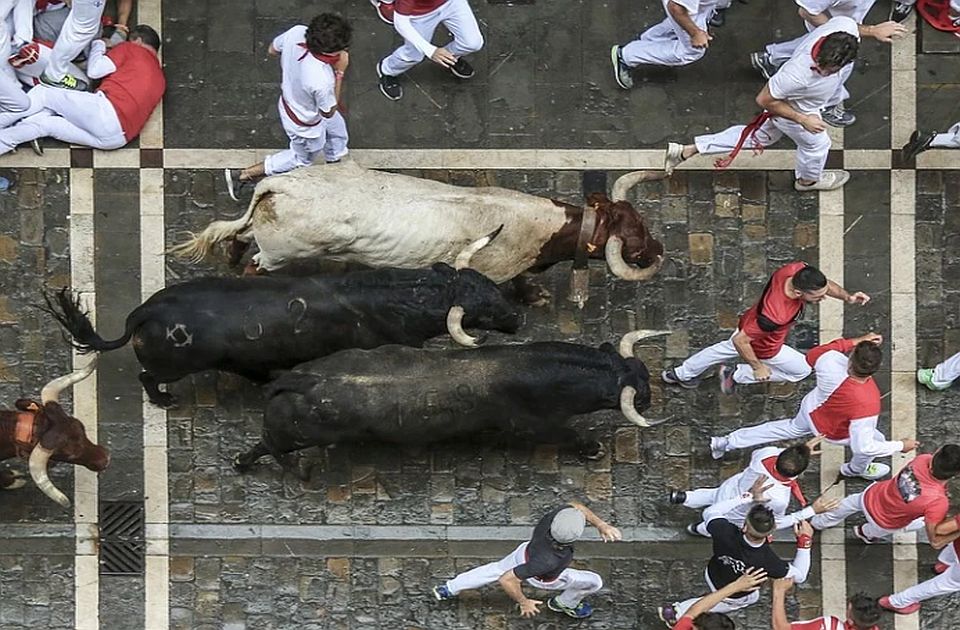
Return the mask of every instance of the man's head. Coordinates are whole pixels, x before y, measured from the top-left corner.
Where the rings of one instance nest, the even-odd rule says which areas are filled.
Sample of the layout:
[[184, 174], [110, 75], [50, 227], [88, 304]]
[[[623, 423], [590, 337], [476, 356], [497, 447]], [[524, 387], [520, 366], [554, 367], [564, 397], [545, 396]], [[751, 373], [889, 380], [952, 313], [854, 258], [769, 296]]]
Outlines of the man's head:
[[775, 467], [778, 473], [786, 477], [793, 478], [797, 477], [805, 471], [809, 463], [810, 455], [810, 448], [805, 444], [799, 444], [787, 448], [778, 456]]
[[564, 544], [570, 544], [579, 539], [583, 532], [585, 527], [585, 515], [579, 510], [573, 507], [569, 507], [561, 510], [555, 515], [550, 528], [550, 535], [557, 543]]
[[834, 32], [821, 39], [814, 47], [813, 56], [816, 66], [816, 71], [823, 76], [834, 74], [848, 64], [853, 62], [858, 54], [859, 40], [854, 35], [844, 32]]
[[944, 481], [949, 480], [960, 473], [960, 445], [952, 444], [946, 444], [938, 449], [934, 454], [931, 465], [931, 471], [933, 476], [939, 480]]
[[157, 32], [150, 26], [143, 24], [138, 24], [129, 31], [127, 41], [146, 47], [150, 48], [157, 52], [161, 49], [161, 39]]
[[762, 504], [757, 504], [752, 507], [748, 513], [744, 522], [743, 531], [748, 538], [756, 542], [761, 542], [776, 530], [776, 522], [774, 514], [771, 509]]
[[795, 274], [791, 279], [793, 295], [793, 299], [802, 299], [808, 303], [817, 303], [821, 301], [826, 297], [828, 280], [821, 271], [814, 267], [810, 266], [806, 266]]
[[709, 612], [700, 615], [694, 621], [694, 627], [698, 630], [735, 630], [735, 624], [726, 614]]
[[852, 622], [856, 626], [857, 630], [869, 630], [877, 624], [882, 616], [882, 612], [877, 600], [862, 593], [857, 593], [848, 600], [847, 615], [848, 620]]
[[313, 18], [307, 28], [306, 35], [306, 46], [311, 53], [318, 54], [328, 54], [341, 52], [349, 48], [352, 35], [352, 28], [345, 18], [336, 13], [322, 13]]
[[850, 371], [854, 376], [863, 377], [868, 377], [874, 374], [879, 369], [883, 359], [882, 351], [878, 345], [870, 341], [862, 341], [856, 345], [850, 357], [849, 367]]

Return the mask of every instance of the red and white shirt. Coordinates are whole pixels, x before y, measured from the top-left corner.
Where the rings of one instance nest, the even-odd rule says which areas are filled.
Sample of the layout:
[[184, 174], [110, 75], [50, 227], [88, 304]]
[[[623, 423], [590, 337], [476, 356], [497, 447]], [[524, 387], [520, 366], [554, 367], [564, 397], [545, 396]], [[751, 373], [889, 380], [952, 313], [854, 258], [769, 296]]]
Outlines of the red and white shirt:
[[424, 15], [430, 13], [448, 2], [450, 0], [397, 0], [393, 3], [396, 14], [410, 16], [415, 16]]
[[[856, 630], [856, 626], [851, 622], [842, 620], [832, 615], [828, 615], [813, 620], [793, 622], [791, 625], [791, 630]], [[879, 630], [879, 626], [872, 626], [870, 630]]]
[[[411, 20], [424, 17], [440, 10], [451, 1], [449, 0], [396, 0], [394, 4], [395, 9], [394, 24], [395, 30], [409, 43], [419, 50], [426, 58], [432, 58], [437, 48], [415, 28]], [[463, 10], [472, 11], [465, 2]], [[451, 8], [456, 12], [458, 4]]]
[[[788, 280], [807, 265], [802, 262], [794, 262], [781, 267], [772, 275], [768, 288], [761, 297], [759, 302], [746, 311], [739, 320], [739, 330], [751, 338], [751, 345], [758, 359], [768, 359], [776, 356], [784, 344], [796, 318], [802, 310], [804, 303], [802, 299], [792, 299], [786, 296], [785, 289]], [[762, 309], [763, 316], [780, 326], [774, 331], [764, 331], [758, 323], [758, 309]]]
[[918, 518], [923, 517], [927, 524], [937, 524], [945, 519], [949, 506], [949, 502], [946, 491], [946, 482], [934, 478], [931, 470], [933, 454], [924, 454], [918, 456], [908, 464], [893, 478], [876, 483], [867, 488], [863, 495], [864, 509], [875, 522], [882, 528], [893, 531], [905, 527]]

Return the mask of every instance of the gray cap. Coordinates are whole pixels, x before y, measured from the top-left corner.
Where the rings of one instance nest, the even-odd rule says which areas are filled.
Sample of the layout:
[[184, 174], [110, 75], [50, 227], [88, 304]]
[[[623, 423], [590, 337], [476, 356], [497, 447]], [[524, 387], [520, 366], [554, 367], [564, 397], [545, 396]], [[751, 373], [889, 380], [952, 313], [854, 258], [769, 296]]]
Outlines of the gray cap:
[[584, 530], [586, 521], [583, 513], [579, 510], [572, 507], [561, 509], [555, 516], [551, 524], [550, 531], [552, 538], [557, 542], [563, 544], [568, 544], [573, 542], [580, 538]]

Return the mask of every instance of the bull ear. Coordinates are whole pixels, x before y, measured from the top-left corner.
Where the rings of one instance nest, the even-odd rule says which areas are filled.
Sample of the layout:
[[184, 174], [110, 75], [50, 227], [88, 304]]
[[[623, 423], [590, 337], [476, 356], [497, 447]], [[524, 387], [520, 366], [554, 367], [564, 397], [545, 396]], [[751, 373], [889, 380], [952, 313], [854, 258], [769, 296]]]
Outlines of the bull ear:
[[432, 265], [431, 268], [432, 271], [438, 273], [451, 273], [455, 270], [451, 266], [445, 263], [441, 262], [437, 262]]
[[28, 399], [17, 399], [15, 403], [15, 408], [21, 411], [29, 412], [33, 412], [35, 413], [40, 411], [40, 405], [36, 402], [32, 400]]
[[619, 354], [614, 346], [614, 345], [608, 342], [604, 342], [598, 347], [601, 352], [613, 354]]
[[586, 205], [590, 206], [603, 205], [610, 203], [610, 199], [605, 192], [593, 192], [588, 194], [586, 198]]

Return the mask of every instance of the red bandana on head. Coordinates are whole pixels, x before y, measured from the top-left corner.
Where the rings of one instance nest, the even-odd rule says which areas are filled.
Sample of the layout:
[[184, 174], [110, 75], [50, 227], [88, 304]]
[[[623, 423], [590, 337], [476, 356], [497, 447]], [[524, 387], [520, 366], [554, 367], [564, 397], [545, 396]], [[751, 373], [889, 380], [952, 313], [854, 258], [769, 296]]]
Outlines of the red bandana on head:
[[[828, 36], [824, 36], [817, 40], [813, 46], [811, 50], [811, 57], [815, 64], [817, 64], [817, 58], [824, 43], [827, 37]], [[819, 69], [818, 65], [811, 66], [811, 70], [818, 71]]]
[[337, 53], [332, 54], [328, 53], [312, 53], [305, 43], [299, 43], [298, 46], [304, 49], [304, 53], [298, 58], [298, 61], [302, 61], [308, 54], [319, 60], [332, 66], [338, 62], [341, 54]]
[[777, 481], [790, 486], [791, 493], [797, 500], [802, 507], [806, 507], [808, 503], [802, 492], [800, 487], [796, 480], [782, 475], [776, 470], [777, 456], [771, 456], [761, 461], [770, 476]]

